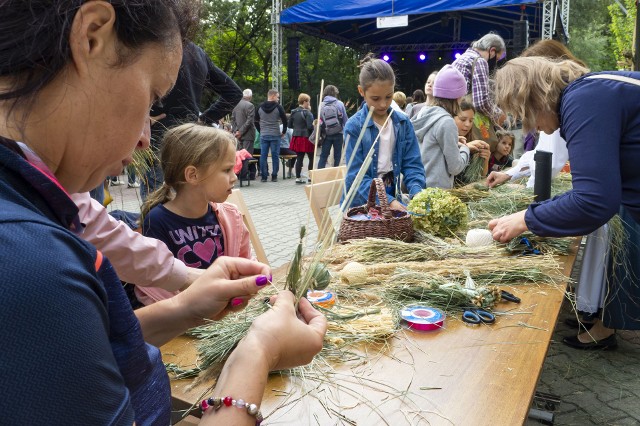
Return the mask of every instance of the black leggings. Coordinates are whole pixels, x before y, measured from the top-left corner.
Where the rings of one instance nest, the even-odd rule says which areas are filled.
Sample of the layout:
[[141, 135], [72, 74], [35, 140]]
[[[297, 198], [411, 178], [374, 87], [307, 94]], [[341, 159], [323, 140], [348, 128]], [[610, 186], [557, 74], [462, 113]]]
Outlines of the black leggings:
[[311, 170], [313, 169], [313, 162], [314, 152], [298, 152], [295, 166], [296, 174], [296, 178], [300, 179], [305, 154], [307, 154], [309, 159], [309, 164], [308, 169]]

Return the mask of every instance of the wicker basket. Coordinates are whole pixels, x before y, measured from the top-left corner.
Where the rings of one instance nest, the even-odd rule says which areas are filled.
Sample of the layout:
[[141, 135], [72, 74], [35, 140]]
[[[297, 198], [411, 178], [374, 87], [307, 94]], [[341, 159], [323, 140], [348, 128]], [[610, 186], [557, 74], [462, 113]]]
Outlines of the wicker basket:
[[[383, 181], [378, 178], [372, 180], [367, 204], [362, 206], [351, 208], [345, 213], [340, 228], [338, 236], [338, 240], [342, 242], [353, 239], [359, 239], [369, 237], [394, 239], [409, 242], [413, 240], [414, 235], [414, 231], [411, 217], [408, 212], [390, 209], [387, 202], [387, 196]], [[371, 207], [381, 213], [382, 218], [377, 220], [355, 220], [350, 217], [359, 214], [368, 214]], [[380, 206], [375, 205], [376, 197], [376, 192], [381, 204]]]

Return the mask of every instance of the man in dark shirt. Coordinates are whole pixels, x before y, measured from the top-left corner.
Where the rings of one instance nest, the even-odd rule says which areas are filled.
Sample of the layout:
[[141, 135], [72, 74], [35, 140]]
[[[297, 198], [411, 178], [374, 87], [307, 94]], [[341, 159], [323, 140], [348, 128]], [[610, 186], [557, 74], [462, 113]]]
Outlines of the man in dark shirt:
[[[216, 123], [222, 118], [231, 113], [242, 97], [242, 90], [234, 81], [215, 65], [203, 50], [192, 42], [188, 42], [184, 47], [181, 67], [174, 87], [166, 97], [154, 105], [150, 115], [157, 120], [151, 127], [151, 143], [153, 150], [157, 153], [161, 146], [162, 139], [166, 130], [171, 127], [188, 122], [200, 121], [209, 125]], [[144, 202], [148, 194], [160, 187], [164, 179], [158, 160], [154, 162], [146, 173], [146, 182], [142, 182], [140, 189], [141, 196]], [[204, 111], [200, 114], [200, 107], [202, 95], [205, 90], [210, 90], [218, 94], [219, 98]]]
[[[276, 182], [279, 169], [279, 162], [280, 140], [286, 134], [287, 126], [287, 118], [284, 109], [279, 103], [279, 94], [277, 90], [272, 89], [268, 91], [268, 100], [264, 102], [256, 109], [255, 118], [255, 124], [260, 134], [261, 155], [260, 160], [261, 181], [266, 183], [268, 174], [267, 165], [267, 160], [269, 149], [271, 149], [272, 163], [272, 182]], [[283, 124], [281, 128], [279, 121]]]

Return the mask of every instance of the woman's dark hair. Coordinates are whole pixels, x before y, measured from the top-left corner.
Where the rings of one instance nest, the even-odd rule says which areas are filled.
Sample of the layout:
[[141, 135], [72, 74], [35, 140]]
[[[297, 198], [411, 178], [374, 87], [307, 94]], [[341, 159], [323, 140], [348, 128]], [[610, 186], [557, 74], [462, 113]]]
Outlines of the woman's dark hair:
[[413, 92], [413, 101], [416, 103], [423, 103], [426, 101], [426, 97], [425, 92], [420, 89], [418, 89]]
[[475, 113], [476, 111], [475, 107], [474, 107], [472, 99], [470, 95], [466, 95], [468, 96], [463, 97], [460, 102], [460, 111], [464, 111], [471, 110]]
[[[13, 108], [18, 103], [33, 101], [38, 92], [56, 77], [70, 60], [71, 49], [69, 43], [70, 30], [75, 16], [79, 9], [86, 0], [36, 0], [24, 1], [0, 0], [0, 8], [2, 15], [0, 22], [0, 78], [12, 78], [11, 86], [0, 92], [0, 101], [13, 100]], [[167, 43], [177, 29], [185, 40], [195, 30], [198, 20], [200, 2], [195, 0], [109, 0], [116, 13], [115, 26], [120, 46], [117, 65], [121, 66], [135, 59], [140, 48], [151, 43]]]

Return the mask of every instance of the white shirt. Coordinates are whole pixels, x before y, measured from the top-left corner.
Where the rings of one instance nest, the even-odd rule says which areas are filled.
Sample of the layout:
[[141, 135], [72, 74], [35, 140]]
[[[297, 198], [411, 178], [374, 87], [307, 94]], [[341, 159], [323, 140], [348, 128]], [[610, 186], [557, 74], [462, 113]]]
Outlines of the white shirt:
[[393, 171], [393, 155], [395, 147], [395, 133], [393, 130], [393, 124], [391, 118], [389, 118], [384, 128], [378, 124], [374, 122], [380, 134], [378, 142], [379, 149], [378, 152], [378, 161], [377, 165], [378, 177], [381, 177], [390, 171]]
[[527, 188], [533, 188], [535, 181], [535, 166], [534, 155], [537, 150], [552, 152], [552, 179], [561, 171], [568, 159], [568, 152], [565, 140], [561, 137], [558, 129], [551, 136], [541, 131], [536, 149], [524, 153], [518, 161], [517, 165], [505, 172], [513, 179], [517, 179], [531, 175], [527, 183]]

